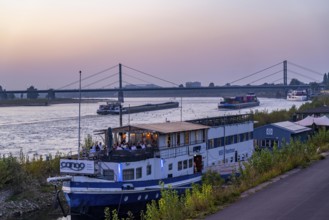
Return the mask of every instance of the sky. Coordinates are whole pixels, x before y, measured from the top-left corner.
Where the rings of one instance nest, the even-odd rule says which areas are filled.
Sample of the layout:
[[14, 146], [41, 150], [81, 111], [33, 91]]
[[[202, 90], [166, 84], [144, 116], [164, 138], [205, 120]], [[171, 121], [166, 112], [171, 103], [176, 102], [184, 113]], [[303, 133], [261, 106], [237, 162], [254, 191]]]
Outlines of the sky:
[[[123, 67], [123, 83], [140, 84], [152, 83], [164, 86], [178, 85], [190, 81], [198, 81], [207, 86], [212, 82], [216, 85], [224, 85], [276, 64], [280, 64], [262, 73], [234, 83], [245, 84], [278, 83], [282, 82], [282, 61], [288, 60], [288, 79], [296, 78], [306, 82], [323, 80], [322, 74], [329, 73], [329, 0], [275, 0], [270, 1], [258, 0], [137, 0], [0, 0], [0, 85], [7, 90], [24, 90], [32, 85], [38, 89], [61, 88], [79, 79], [79, 70], [83, 79], [120, 63], [128, 67], [139, 70], [139, 72]], [[117, 76], [109, 77], [119, 72], [118, 67], [83, 81], [83, 87], [92, 84], [93, 88], [101, 88], [110, 84], [116, 87]], [[266, 74], [272, 76], [260, 81]], [[77, 88], [78, 84], [74, 84], [69, 88]], [[314, 72], [304, 71], [306, 67]], [[142, 72], [156, 77], [151, 77]]]

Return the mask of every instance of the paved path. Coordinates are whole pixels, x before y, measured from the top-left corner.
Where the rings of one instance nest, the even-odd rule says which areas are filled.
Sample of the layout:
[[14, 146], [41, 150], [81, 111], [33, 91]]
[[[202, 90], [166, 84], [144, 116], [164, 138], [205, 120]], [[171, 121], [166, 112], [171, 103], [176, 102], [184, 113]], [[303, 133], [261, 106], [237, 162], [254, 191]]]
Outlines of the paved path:
[[305, 169], [295, 170], [274, 180], [272, 184], [269, 184], [264, 188], [260, 190], [263, 186], [259, 186], [259, 187], [248, 192], [257, 191], [257, 193], [253, 193], [250, 195], [244, 194], [242, 199], [213, 215], [207, 217], [206, 220], [291, 220], [329, 220], [329, 158], [327, 155], [326, 159], [317, 162]]

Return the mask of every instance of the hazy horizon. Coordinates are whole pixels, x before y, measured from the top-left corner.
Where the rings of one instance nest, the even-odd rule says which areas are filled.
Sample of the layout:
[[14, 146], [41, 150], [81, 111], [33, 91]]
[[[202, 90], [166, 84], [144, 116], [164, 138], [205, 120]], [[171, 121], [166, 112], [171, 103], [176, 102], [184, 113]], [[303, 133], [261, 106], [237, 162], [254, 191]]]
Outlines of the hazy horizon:
[[[328, 62], [329, 52], [329, 0], [302, 1], [294, 0], [287, 1], [235, 0], [231, 1], [213, 0], [150, 1], [144, 0], [136, 1], [130, 0], [116, 1], [96, 0], [44, 1], [32, 0], [28, 1], [10, 0], [1, 0], [0, 5], [0, 85], [7, 90], [25, 89], [32, 85], [39, 89], [59, 88], [78, 79], [80, 69], [85, 77], [121, 63], [125, 65], [177, 84], [184, 84], [189, 81], [198, 81], [207, 86], [212, 82], [216, 85], [223, 85], [260, 70], [286, 60], [323, 74], [329, 72]], [[304, 72], [294, 66], [287, 66], [300, 75], [287, 72], [291, 78], [296, 78], [303, 82], [322, 81], [321, 75]], [[128, 76], [124, 79], [126, 83], [141, 84], [152, 83], [157, 84], [156, 80], [140, 75], [136, 72], [125, 70]], [[119, 79], [111, 78], [94, 86], [100, 87], [114, 83]], [[102, 78], [117, 73], [118, 69], [102, 74]], [[236, 83], [246, 84], [253, 82], [253, 78]], [[267, 79], [268, 82], [278, 80], [281, 75], [275, 75], [274, 79]], [[272, 69], [272, 73], [281, 70], [282, 66]]]

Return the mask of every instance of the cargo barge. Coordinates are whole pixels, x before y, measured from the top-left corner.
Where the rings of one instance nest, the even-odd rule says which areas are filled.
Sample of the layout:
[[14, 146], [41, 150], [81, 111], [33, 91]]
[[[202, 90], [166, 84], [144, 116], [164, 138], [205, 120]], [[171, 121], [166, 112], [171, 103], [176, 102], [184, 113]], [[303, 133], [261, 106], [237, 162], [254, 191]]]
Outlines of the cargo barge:
[[241, 96], [229, 97], [225, 97], [224, 100], [219, 103], [218, 106], [219, 109], [238, 109], [252, 107], [258, 106], [261, 104], [254, 93], [248, 93], [247, 95]]

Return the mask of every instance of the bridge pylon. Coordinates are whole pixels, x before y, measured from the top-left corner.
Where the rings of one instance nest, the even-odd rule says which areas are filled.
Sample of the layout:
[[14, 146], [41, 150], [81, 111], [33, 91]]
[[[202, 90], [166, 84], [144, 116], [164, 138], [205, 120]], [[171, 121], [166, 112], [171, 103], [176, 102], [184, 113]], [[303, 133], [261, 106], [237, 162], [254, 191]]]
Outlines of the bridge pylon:
[[284, 60], [283, 63], [283, 75], [284, 85], [287, 86], [288, 85], [287, 80], [287, 60]]

